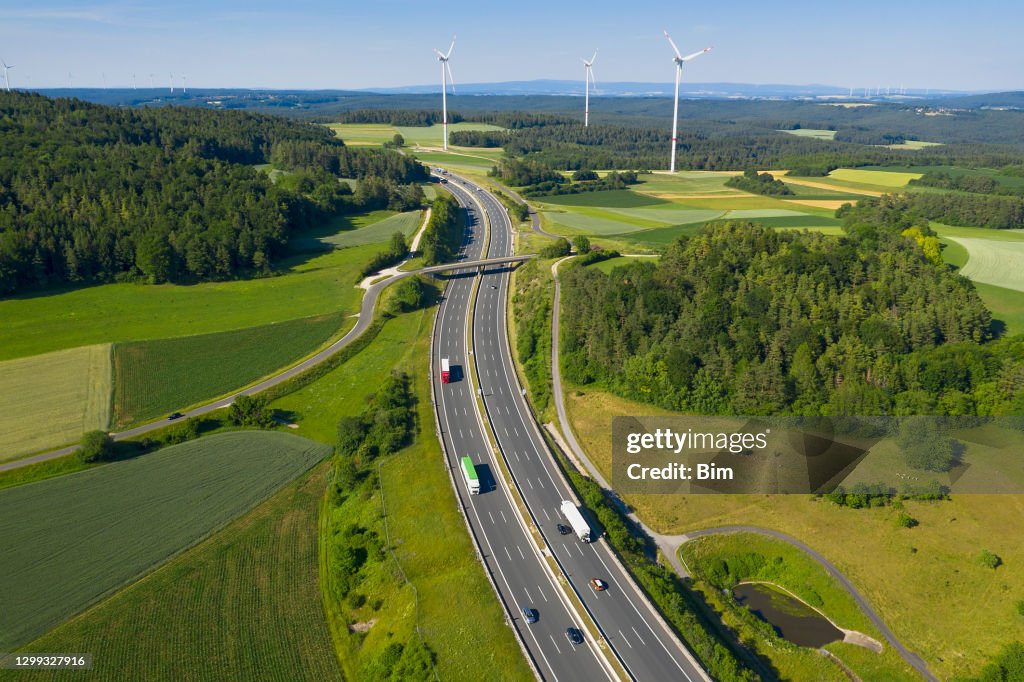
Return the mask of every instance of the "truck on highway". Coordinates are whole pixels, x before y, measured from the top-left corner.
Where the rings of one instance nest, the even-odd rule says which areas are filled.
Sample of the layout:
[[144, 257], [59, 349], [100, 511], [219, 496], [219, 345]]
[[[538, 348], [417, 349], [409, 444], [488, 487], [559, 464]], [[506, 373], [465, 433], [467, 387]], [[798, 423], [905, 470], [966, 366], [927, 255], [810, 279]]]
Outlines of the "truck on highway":
[[441, 382], [444, 384], [450, 383], [451, 374], [450, 373], [450, 367], [448, 358], [441, 358]]
[[573, 502], [569, 501], [562, 501], [560, 509], [563, 515], [569, 523], [579, 540], [587, 543], [591, 542], [591, 528], [579, 510]]
[[461, 458], [461, 467], [466, 484], [471, 494], [479, 494], [480, 490], [480, 484], [475, 465], [470, 457], [466, 456]]

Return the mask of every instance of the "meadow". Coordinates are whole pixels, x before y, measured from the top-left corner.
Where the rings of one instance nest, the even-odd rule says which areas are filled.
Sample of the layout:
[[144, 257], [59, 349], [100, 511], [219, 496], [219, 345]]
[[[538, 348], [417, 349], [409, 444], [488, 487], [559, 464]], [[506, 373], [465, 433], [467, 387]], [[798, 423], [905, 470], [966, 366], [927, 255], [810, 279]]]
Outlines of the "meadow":
[[[379, 472], [381, 496], [351, 496], [340, 508], [325, 507], [324, 514], [332, 514], [346, 524], [357, 523], [384, 535], [381, 500], [386, 507], [390, 546], [409, 584], [404, 582], [392, 562], [376, 563], [359, 588], [367, 603], [357, 607], [335, 601], [328, 589], [324, 594], [345, 671], [353, 679], [391, 643], [412, 637], [418, 621], [428, 647], [437, 654], [436, 666], [440, 679], [529, 679], [529, 673], [476, 556], [454, 501], [454, 495], [436, 438], [428, 380], [429, 344], [435, 310], [430, 309], [403, 314], [388, 320], [369, 346], [312, 384], [273, 402], [272, 407], [288, 413], [299, 426], [297, 433], [328, 443], [335, 441], [338, 420], [343, 416], [360, 414], [384, 373], [395, 370], [408, 372], [415, 393], [418, 431], [414, 444], [380, 462]], [[365, 635], [350, 631], [348, 625], [375, 622]]]
[[231, 521], [330, 454], [330, 447], [288, 434], [240, 431], [213, 435], [144, 456], [56, 478], [0, 491], [0, 593], [10, 596], [0, 614], [0, 648], [9, 651], [28, 642]]
[[336, 313], [255, 327], [208, 334], [115, 344], [113, 381], [114, 428], [119, 429], [155, 418], [172, 411], [206, 401], [240, 388], [295, 362], [316, 350], [340, 330], [345, 321], [341, 314]]
[[111, 349], [110, 344], [98, 344], [0, 362], [0, 462], [77, 440], [84, 431], [107, 428], [110, 421]]
[[990, 284], [1024, 293], [1024, 240], [1016, 241], [997, 241], [993, 239], [952, 237], [952, 239], [966, 249], [969, 255], [969, 260], [960, 270], [960, 274], [976, 282]]
[[338, 312], [353, 313], [357, 311], [362, 292], [353, 286], [359, 268], [381, 250], [380, 245], [365, 245], [312, 256], [308, 254], [296, 256], [280, 264], [276, 276], [255, 279], [190, 285], [105, 284], [38, 295], [29, 295], [0, 300], [0, 316], [5, 322], [0, 328], [0, 360], [23, 357], [76, 346], [210, 333]]
[[799, 129], [789, 129], [780, 131], [796, 136], [803, 137], [808, 137], [816, 139], [830, 140], [834, 139], [836, 132], [835, 130], [801, 128]]
[[400, 213], [394, 211], [380, 210], [357, 216], [338, 216], [324, 223], [321, 227], [303, 233], [291, 241], [292, 247], [298, 250], [341, 248], [388, 242], [395, 232], [400, 232], [408, 238], [420, 227], [423, 211], [412, 211]]
[[[983, 663], [1007, 641], [1024, 638], [1024, 620], [1015, 612], [1014, 602], [1024, 597], [1024, 547], [1004, 531], [1024, 523], [1024, 496], [964, 494], [943, 502], [904, 502], [904, 511], [920, 522], [914, 529], [901, 528], [896, 522], [898, 512], [895, 508], [848, 509], [808, 495], [627, 495], [626, 501], [642, 519], [658, 533], [675, 534], [698, 528], [735, 524], [747, 524], [780, 530], [804, 541], [834, 563], [858, 588], [905, 645], [922, 655], [940, 679], [977, 673]], [[673, 413], [621, 398], [594, 387], [566, 386], [567, 410], [581, 445], [605, 476], [610, 474], [611, 442], [610, 427], [613, 416], [628, 414], [659, 416]], [[996, 571], [981, 565], [976, 558], [984, 548], [1002, 557], [1003, 563]], [[842, 657], [851, 665], [868, 665], [873, 660], [849, 647]], [[875, 673], [863, 679], [887, 679]]]
[[[696, 576], [700, 576], [696, 586], [730, 626], [745, 632], [744, 640], [752, 642], [760, 654], [768, 657], [779, 671], [781, 679], [825, 679], [846, 680], [844, 673], [812, 649], [791, 645], [780, 639], [769, 643], [751, 634], [749, 626], [735, 616], [736, 607], [728, 603], [733, 601], [730, 595], [720, 593], [717, 585], [713, 585], [705, 578], [728, 565], [738, 568], [744, 564], [742, 558], [754, 555], [764, 558], [764, 564], [756, 571], [736, 577], [742, 580], [766, 581], [782, 587], [822, 612], [838, 626], [865, 634], [884, 644], [884, 639], [854, 601], [851, 595], [817, 563], [798, 549], [771, 537], [749, 533], [739, 533], [698, 538], [681, 546], [679, 556]], [[881, 654], [850, 644], [835, 641], [825, 647], [856, 672], [862, 679], [917, 680], [917, 674], [886, 643]]]
[[[317, 576], [317, 517], [329, 467], [324, 463], [201, 543], [177, 556], [156, 571], [33, 642], [29, 648], [36, 651], [95, 651], [93, 675], [103, 679], [190, 680], [314, 680], [340, 679], [341, 672], [324, 616]], [[33, 675], [39, 679], [63, 679], [74, 675], [38, 671]]]

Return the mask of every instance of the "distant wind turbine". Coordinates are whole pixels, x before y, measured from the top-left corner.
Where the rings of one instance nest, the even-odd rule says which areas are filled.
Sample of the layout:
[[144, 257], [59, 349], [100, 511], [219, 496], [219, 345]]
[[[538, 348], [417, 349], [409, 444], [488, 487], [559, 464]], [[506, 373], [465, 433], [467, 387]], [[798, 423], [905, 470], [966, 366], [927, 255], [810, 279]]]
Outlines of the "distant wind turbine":
[[593, 82], [596, 90], [596, 80], [593, 75], [592, 65], [596, 58], [598, 51], [596, 48], [593, 57], [588, 61], [582, 58], [581, 59], [585, 67], [585, 127], [588, 127], [589, 121], [589, 91], [591, 82]]
[[68, 76], [69, 88], [73, 88], [73, 74], [69, 71]]
[[170, 92], [172, 93], [174, 92], [173, 85], [173, 74], [172, 72], [169, 76]]
[[671, 144], [671, 151], [670, 172], [675, 173], [677, 139], [678, 109], [680, 80], [681, 82], [683, 63], [689, 61], [710, 51], [712, 48], [708, 47], [698, 52], [683, 57], [674, 43], [666, 29], [663, 33], [672, 47], [676, 55], [673, 59], [676, 66], [674, 106], [672, 139]]
[[447, 88], [448, 79], [452, 81], [453, 95], [455, 90], [454, 83], [449, 64], [449, 59], [454, 47], [456, 37], [454, 35], [448, 51], [444, 54], [434, 47], [434, 51], [441, 63], [442, 77], [442, 108], [443, 130], [443, 150], [448, 151], [448, 124], [446, 100]]
[[137, 90], [136, 78], [136, 74], [132, 72], [132, 82], [133, 90]]
[[184, 73], [181, 78], [182, 78], [182, 92], [185, 93], [187, 92], [186, 83], [187, 76]]
[[7, 63], [0, 59], [0, 64], [2, 64], [4, 74], [4, 78], [6, 91], [10, 92], [9, 73], [10, 68], [11, 70], [15, 66], [6, 64]]
[[155, 85], [154, 84], [154, 75], [156, 74], [150, 73], [149, 75], [150, 89], [154, 89]]

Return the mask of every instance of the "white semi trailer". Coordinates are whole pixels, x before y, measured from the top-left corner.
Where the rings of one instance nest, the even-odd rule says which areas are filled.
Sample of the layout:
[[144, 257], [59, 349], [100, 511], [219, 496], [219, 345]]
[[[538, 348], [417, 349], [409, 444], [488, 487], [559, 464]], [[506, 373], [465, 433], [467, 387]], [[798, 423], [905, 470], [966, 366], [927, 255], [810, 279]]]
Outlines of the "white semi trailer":
[[570, 501], [562, 501], [560, 509], [563, 515], [569, 523], [572, 529], [580, 541], [589, 543], [591, 540], [591, 528], [575, 504]]

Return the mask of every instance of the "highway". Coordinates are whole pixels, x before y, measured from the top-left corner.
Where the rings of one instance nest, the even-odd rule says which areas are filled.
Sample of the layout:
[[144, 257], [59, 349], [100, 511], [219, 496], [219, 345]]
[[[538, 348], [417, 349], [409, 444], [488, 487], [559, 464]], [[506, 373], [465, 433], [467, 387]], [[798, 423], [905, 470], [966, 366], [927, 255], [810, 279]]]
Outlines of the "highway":
[[[468, 318], [477, 274], [475, 269], [456, 271], [446, 287], [434, 327], [432, 368], [435, 402], [444, 449], [472, 530], [480, 545], [484, 560], [511, 620], [541, 677], [548, 680], [594, 680], [612, 679], [594, 643], [588, 638], [584, 645], [574, 646], [566, 638], [566, 629], [571, 626], [584, 630], [548, 571], [501, 478], [497, 463], [486, 439], [469, 377]], [[466, 260], [477, 260], [485, 242], [483, 220], [470, 192], [451, 183], [447, 186], [467, 211], [469, 235], [463, 250]], [[472, 457], [481, 480], [481, 495], [471, 495], [462, 476], [458, 461], [464, 456]], [[440, 381], [440, 358], [448, 358], [455, 373], [455, 380], [446, 384]], [[527, 623], [521, 611], [522, 607], [535, 609], [540, 619], [534, 624]]]
[[[708, 680], [706, 674], [640, 592], [602, 539], [590, 544], [579, 542], [574, 535], [559, 535], [555, 524], [564, 523], [559, 510], [561, 500], [575, 500], [529, 412], [511, 358], [505, 321], [510, 269], [505, 265], [484, 269], [473, 304], [474, 315], [471, 341], [474, 352], [470, 357], [462, 354], [464, 316], [469, 308], [473, 280], [467, 277], [459, 288], [452, 287], [435, 330], [435, 382], [439, 357], [448, 357], [454, 365], [475, 362], [486, 412], [502, 456], [551, 551], [622, 664], [635, 680]], [[453, 430], [464, 436], [471, 427], [476, 435], [473, 440], [451, 439], [456, 454], [472, 454], [495, 472], [495, 466], [474, 422], [472, 389], [465, 378], [441, 387], [437, 408]], [[512, 229], [506, 212], [495, 197], [464, 181], [448, 183], [456, 193], [472, 195], [482, 205], [490, 219], [491, 231], [487, 257], [512, 254]], [[472, 498], [473, 512], [485, 522], [481, 527], [502, 569], [524, 562], [499, 560], [510, 552], [503, 550], [521, 531], [516, 523], [492, 522], [485, 506], [492, 504], [491, 498], [505, 504], [500, 490]], [[608, 591], [594, 592], [588, 584], [591, 578], [599, 578], [609, 583]], [[566, 674], [581, 675], [581, 679], [596, 679], [573, 665]], [[540, 607], [542, 623], [548, 606], [533, 600], [533, 607]], [[564, 650], [566, 641], [553, 637]], [[563, 673], [554, 666], [560, 680]]]

